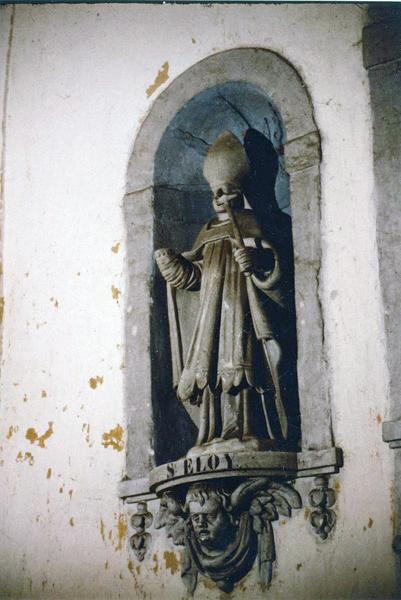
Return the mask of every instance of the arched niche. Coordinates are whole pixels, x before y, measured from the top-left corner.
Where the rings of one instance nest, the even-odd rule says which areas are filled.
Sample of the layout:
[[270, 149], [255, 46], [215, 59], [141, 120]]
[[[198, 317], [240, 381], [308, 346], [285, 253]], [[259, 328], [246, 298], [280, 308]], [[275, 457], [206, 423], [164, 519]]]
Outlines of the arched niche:
[[[178, 452], [186, 445], [186, 436], [196, 435], [191, 416], [165, 389], [168, 385], [169, 360], [160, 289], [154, 282], [156, 274], [152, 259], [153, 249], [168, 244], [179, 251], [189, 247], [196, 233], [209, 216], [208, 191], [199, 168], [205, 148], [214, 139], [195, 139], [192, 131], [185, 130], [185, 113], [196, 99], [197, 116], [192, 109], [203, 136], [214, 136], [216, 109], [225, 114], [225, 129], [230, 128], [237, 134], [242, 120], [261, 130], [264, 117], [271, 139], [275, 138], [274, 127], [283, 129], [275, 140], [282, 146], [284, 160], [276, 190], [281, 207], [288, 212], [290, 195], [294, 252], [298, 353], [297, 371], [302, 429], [299, 474], [304, 475], [335, 471], [339, 465], [339, 457], [333, 445], [330, 404], [326, 373], [323, 318], [319, 295], [319, 278], [321, 262], [320, 205], [320, 136], [314, 121], [311, 101], [304, 84], [293, 67], [276, 53], [262, 49], [236, 49], [213, 55], [194, 65], [175, 80], [155, 101], [137, 136], [127, 172], [127, 188], [124, 204], [127, 232], [127, 286], [125, 383], [127, 422], [127, 476], [133, 479], [146, 477], [150, 468]], [[237, 113], [232, 125], [228, 125], [228, 111], [235, 112], [229, 104], [235, 106]], [[176, 180], [185, 169], [186, 181]]]

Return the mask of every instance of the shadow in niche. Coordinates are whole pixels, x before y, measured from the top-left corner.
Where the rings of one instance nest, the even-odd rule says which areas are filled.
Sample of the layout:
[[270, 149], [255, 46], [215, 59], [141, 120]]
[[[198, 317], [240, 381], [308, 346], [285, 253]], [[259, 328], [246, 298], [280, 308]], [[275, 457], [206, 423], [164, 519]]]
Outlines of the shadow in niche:
[[[273, 319], [281, 319], [279, 341], [285, 351], [280, 373], [280, 377], [289, 414], [289, 442], [285, 447], [293, 449], [298, 447], [300, 439], [300, 422], [296, 368], [297, 351], [296, 346], [294, 292], [294, 274], [288, 177], [284, 168], [282, 152], [285, 135], [280, 116], [269, 98], [255, 86], [243, 81], [237, 81], [219, 85], [203, 91], [192, 99], [178, 112], [164, 132], [155, 157], [154, 182], [154, 249], [169, 247], [180, 253], [191, 248], [201, 227], [212, 218], [211, 192], [202, 172], [203, 164], [208, 148], [223, 130], [230, 130], [243, 141], [251, 166], [251, 173], [245, 189], [246, 196], [267, 238], [271, 241], [282, 258], [287, 304], [290, 308], [290, 319], [284, 323], [281, 315], [273, 315]], [[197, 435], [198, 409], [177, 399], [172, 386], [170, 348], [165, 283], [154, 265], [151, 287], [152, 300], [151, 329], [152, 399], [155, 428], [154, 433], [155, 461], [157, 465], [181, 458], [194, 445]], [[193, 320], [198, 310], [198, 292], [180, 292], [176, 298], [184, 315], [182, 323], [184, 356], [190, 340]]]
[[277, 338], [283, 351], [283, 356], [280, 368], [280, 381], [287, 410], [289, 431], [288, 440], [289, 446], [294, 449], [300, 446], [300, 413], [298, 392], [297, 367], [296, 317], [295, 306], [294, 267], [291, 217], [279, 208], [276, 198], [275, 185], [279, 167], [279, 160], [278, 155], [271, 141], [258, 130], [250, 128], [246, 132], [244, 138], [244, 145], [251, 167], [251, 173], [247, 180], [245, 188], [245, 195], [266, 237], [273, 245], [281, 258], [283, 291], [288, 312], [284, 315], [271, 302], [268, 309], [274, 323], [278, 323], [277, 332]]

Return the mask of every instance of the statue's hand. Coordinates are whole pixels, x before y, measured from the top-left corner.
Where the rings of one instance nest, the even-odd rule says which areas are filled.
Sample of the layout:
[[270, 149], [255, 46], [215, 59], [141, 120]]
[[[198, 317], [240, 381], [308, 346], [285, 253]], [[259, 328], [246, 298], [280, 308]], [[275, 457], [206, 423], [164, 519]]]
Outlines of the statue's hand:
[[234, 251], [234, 257], [237, 262], [242, 273], [251, 273], [254, 268], [254, 263], [252, 257], [252, 249], [246, 248], [235, 248]]
[[175, 258], [176, 254], [175, 253], [172, 249], [168, 248], [161, 248], [163, 249], [156, 250], [154, 253], [154, 257], [159, 267], [164, 264], [168, 264], [171, 260]]
[[174, 251], [168, 248], [164, 248], [155, 251], [154, 256], [160, 271], [163, 277], [168, 281], [172, 281], [177, 274], [180, 266], [180, 263]]

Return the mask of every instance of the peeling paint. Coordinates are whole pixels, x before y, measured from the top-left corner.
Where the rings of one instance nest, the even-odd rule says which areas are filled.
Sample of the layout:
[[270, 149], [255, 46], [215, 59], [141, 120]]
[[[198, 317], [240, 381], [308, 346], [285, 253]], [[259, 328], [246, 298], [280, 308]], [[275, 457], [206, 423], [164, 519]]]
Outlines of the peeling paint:
[[305, 507], [304, 510], [304, 519], [307, 520], [308, 520], [310, 513], [311, 512], [309, 508], [307, 507]]
[[74, 526], [75, 525], [74, 520], [74, 519], [72, 516], [69, 520], [69, 522], [70, 526]]
[[27, 402], [28, 398], [26, 392], [23, 397], [23, 402]]
[[368, 523], [368, 528], [370, 529], [372, 526], [374, 522], [375, 521], [371, 518], [369, 518]]
[[120, 245], [120, 242], [118, 242], [111, 247], [111, 251], [116, 254], [118, 253]]
[[377, 424], [380, 425], [382, 423], [382, 419], [380, 414], [378, 414], [375, 419]]
[[100, 533], [103, 541], [105, 542], [105, 525], [102, 519], [100, 519]]
[[113, 285], [111, 287], [112, 295], [113, 299], [118, 300], [121, 294], [121, 291]]
[[157, 74], [153, 84], [152, 84], [146, 89], [146, 93], [148, 98], [164, 83], [168, 80], [169, 76], [169, 63], [165, 62], [159, 70]]
[[50, 468], [48, 468], [46, 478], [49, 479], [51, 478], [52, 473], [52, 469]]
[[103, 384], [104, 379], [102, 376], [98, 376], [98, 375], [89, 379], [89, 384], [92, 389], [96, 389], [97, 385], [99, 384], [99, 385]]
[[152, 568], [153, 573], [156, 575], [157, 575], [159, 569], [158, 558], [157, 554], [155, 552], [152, 557], [153, 561], [154, 561], [154, 565]]
[[52, 297], [50, 298], [50, 302], [52, 302], [55, 308], [58, 308], [59, 304], [58, 300], [56, 298]]
[[205, 588], [210, 590], [215, 589], [217, 588], [217, 584], [211, 580], [204, 578], [206, 579], [202, 579], [202, 583]]
[[47, 393], [46, 390], [42, 390], [41, 394], [41, 398], [45, 398], [47, 397]]
[[16, 462], [22, 463], [27, 461], [30, 466], [33, 466], [35, 461], [34, 456], [29, 452], [25, 452], [24, 456], [21, 451], [19, 451], [16, 458]]
[[118, 543], [116, 547], [115, 548], [116, 552], [118, 550], [122, 550], [124, 541], [126, 536], [128, 527], [127, 522], [127, 518], [125, 514], [121, 514], [118, 516], [117, 527], [118, 539]]
[[103, 434], [102, 439], [102, 445], [106, 448], [110, 446], [116, 451], [121, 452], [124, 448], [124, 444], [123, 435], [124, 431], [121, 425], [117, 424], [115, 428], [110, 430], [110, 431]]
[[85, 435], [85, 440], [90, 448], [93, 446], [93, 442], [90, 439], [90, 424], [88, 424], [84, 423], [82, 426], [82, 431]]
[[53, 434], [53, 423], [49, 421], [47, 430], [43, 435], [39, 436], [34, 428], [29, 428], [26, 433], [25, 438], [29, 440], [31, 444], [37, 443], [40, 448], [45, 448], [45, 441], [50, 438]]
[[18, 425], [14, 426], [10, 426], [8, 432], [6, 436], [7, 439], [11, 439], [14, 433], [17, 433], [19, 429]]
[[4, 297], [0, 297], [0, 322], [4, 321], [3, 320], [4, 312], [5, 301]]
[[178, 572], [180, 567], [180, 563], [174, 551], [165, 551], [163, 555], [165, 561], [165, 565], [166, 569], [169, 569], [172, 575], [173, 575]]

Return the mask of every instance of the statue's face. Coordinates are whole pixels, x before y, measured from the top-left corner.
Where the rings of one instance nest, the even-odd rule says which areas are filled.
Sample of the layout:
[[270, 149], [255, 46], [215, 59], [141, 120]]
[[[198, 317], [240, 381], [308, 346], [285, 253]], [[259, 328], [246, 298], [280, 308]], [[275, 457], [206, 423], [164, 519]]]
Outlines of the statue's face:
[[208, 548], [216, 548], [227, 543], [227, 537], [231, 528], [231, 523], [227, 513], [223, 508], [219, 499], [211, 497], [202, 504], [194, 501], [189, 503], [189, 507], [190, 519], [194, 533], [198, 539], [200, 544]]
[[243, 195], [241, 190], [236, 183], [232, 182], [224, 182], [212, 187], [213, 197], [213, 207], [217, 213], [222, 213], [226, 212], [226, 204], [228, 201], [233, 208], [241, 208], [243, 205]]

